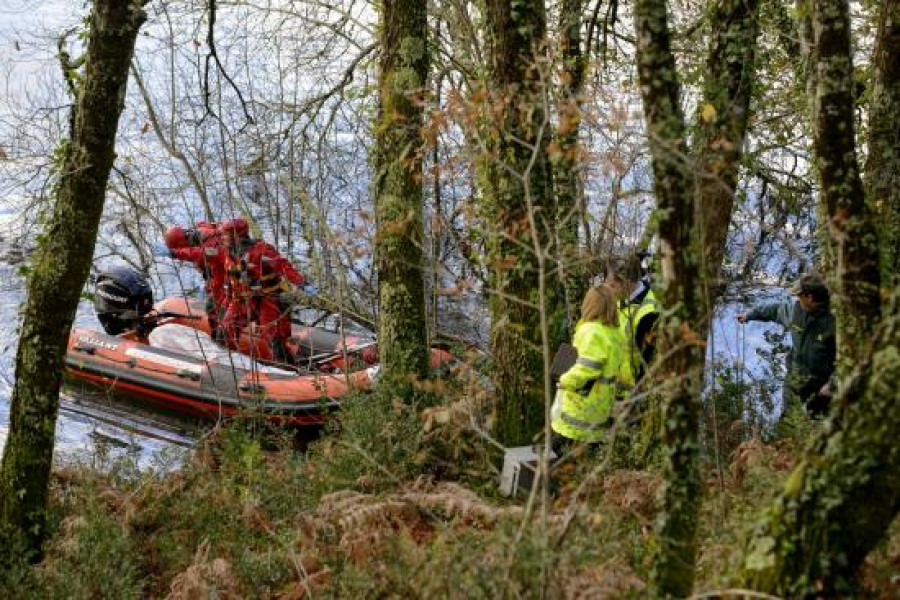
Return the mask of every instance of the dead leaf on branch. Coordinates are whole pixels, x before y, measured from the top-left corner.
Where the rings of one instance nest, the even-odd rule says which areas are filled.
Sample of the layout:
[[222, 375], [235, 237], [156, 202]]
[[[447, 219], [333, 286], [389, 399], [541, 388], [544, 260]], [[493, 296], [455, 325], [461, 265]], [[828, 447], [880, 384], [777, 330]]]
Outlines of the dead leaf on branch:
[[682, 322], [680, 328], [680, 333], [682, 341], [694, 345], [694, 344], [706, 347], [706, 340], [699, 335], [689, 324]]
[[707, 103], [703, 108], [701, 112], [701, 120], [705, 123], [709, 124], [715, 122], [717, 115], [717, 111], [714, 105]]

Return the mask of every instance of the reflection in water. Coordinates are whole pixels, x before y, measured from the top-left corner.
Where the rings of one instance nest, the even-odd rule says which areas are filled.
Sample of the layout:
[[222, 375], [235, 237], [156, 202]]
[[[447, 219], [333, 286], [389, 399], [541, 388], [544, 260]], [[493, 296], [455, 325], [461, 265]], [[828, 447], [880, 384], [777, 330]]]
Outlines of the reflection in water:
[[[110, 458], [120, 456], [133, 458], [140, 469], [153, 468], [167, 470], [177, 467], [185, 449], [191, 446], [199, 435], [195, 424], [145, 410], [118, 397], [80, 386], [66, 386], [61, 397], [59, 418], [57, 423], [55, 456], [58, 461], [71, 462], [83, 462], [99, 452]], [[0, 226], [0, 450], [5, 445], [9, 421], [10, 399], [13, 384], [16, 348], [20, 321], [19, 308], [24, 299], [24, 278], [18, 273], [17, 266], [8, 264], [2, 248], [7, 228]], [[76, 318], [77, 323], [99, 328], [90, 303], [81, 302]]]

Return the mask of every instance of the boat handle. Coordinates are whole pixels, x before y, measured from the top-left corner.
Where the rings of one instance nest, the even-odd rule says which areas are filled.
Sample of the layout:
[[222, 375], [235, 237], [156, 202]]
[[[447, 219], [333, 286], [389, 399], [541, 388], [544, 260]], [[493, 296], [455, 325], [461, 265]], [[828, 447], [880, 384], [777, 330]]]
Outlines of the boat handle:
[[261, 394], [265, 392], [264, 386], [254, 383], [242, 383], [238, 389], [242, 392], [253, 394]]
[[199, 374], [185, 369], [181, 369], [176, 372], [176, 376], [183, 378], [187, 378], [195, 381], [200, 379]]

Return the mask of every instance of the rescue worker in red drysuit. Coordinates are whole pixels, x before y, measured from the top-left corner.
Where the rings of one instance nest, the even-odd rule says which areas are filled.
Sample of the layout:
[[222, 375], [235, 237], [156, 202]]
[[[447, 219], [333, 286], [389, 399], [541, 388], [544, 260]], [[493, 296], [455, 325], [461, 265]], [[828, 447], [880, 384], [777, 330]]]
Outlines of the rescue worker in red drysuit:
[[216, 224], [200, 221], [191, 229], [185, 229], [179, 226], [168, 227], [165, 236], [165, 245], [171, 258], [193, 264], [201, 273], [205, 282], [206, 300], [205, 306], [211, 333], [217, 337], [219, 324], [226, 307], [225, 278], [225, 260], [227, 252], [222, 243], [222, 237]]
[[220, 224], [219, 230], [227, 252], [225, 258], [227, 307], [222, 323], [226, 344], [233, 349], [238, 349], [241, 330], [252, 322], [257, 323], [259, 357], [263, 359], [291, 362], [285, 343], [291, 334], [290, 309], [279, 299], [282, 294], [293, 286], [303, 286], [305, 279], [271, 244], [249, 238], [249, 225], [245, 219], [239, 217]]

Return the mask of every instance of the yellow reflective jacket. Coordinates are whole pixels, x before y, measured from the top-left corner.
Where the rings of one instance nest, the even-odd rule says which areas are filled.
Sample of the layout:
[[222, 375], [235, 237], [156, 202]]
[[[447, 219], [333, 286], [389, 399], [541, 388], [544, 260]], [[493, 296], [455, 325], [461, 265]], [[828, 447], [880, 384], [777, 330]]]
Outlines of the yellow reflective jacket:
[[619, 308], [619, 321], [621, 330], [628, 349], [625, 358], [629, 375], [629, 383], [633, 385], [636, 381], [638, 375], [642, 370], [642, 348], [638, 347], [636, 336], [640, 323], [647, 317], [651, 315], [656, 315], [660, 313], [659, 303], [653, 291], [649, 291], [639, 303], [629, 303]]
[[573, 341], [578, 357], [576, 363], [560, 377], [556, 396], [551, 413], [551, 428], [558, 434], [570, 439], [585, 442], [596, 442], [602, 438], [608, 424], [616, 397], [625, 393], [630, 389], [629, 374], [625, 360], [627, 348], [621, 326], [607, 326], [598, 321], [582, 322], [577, 325]]

